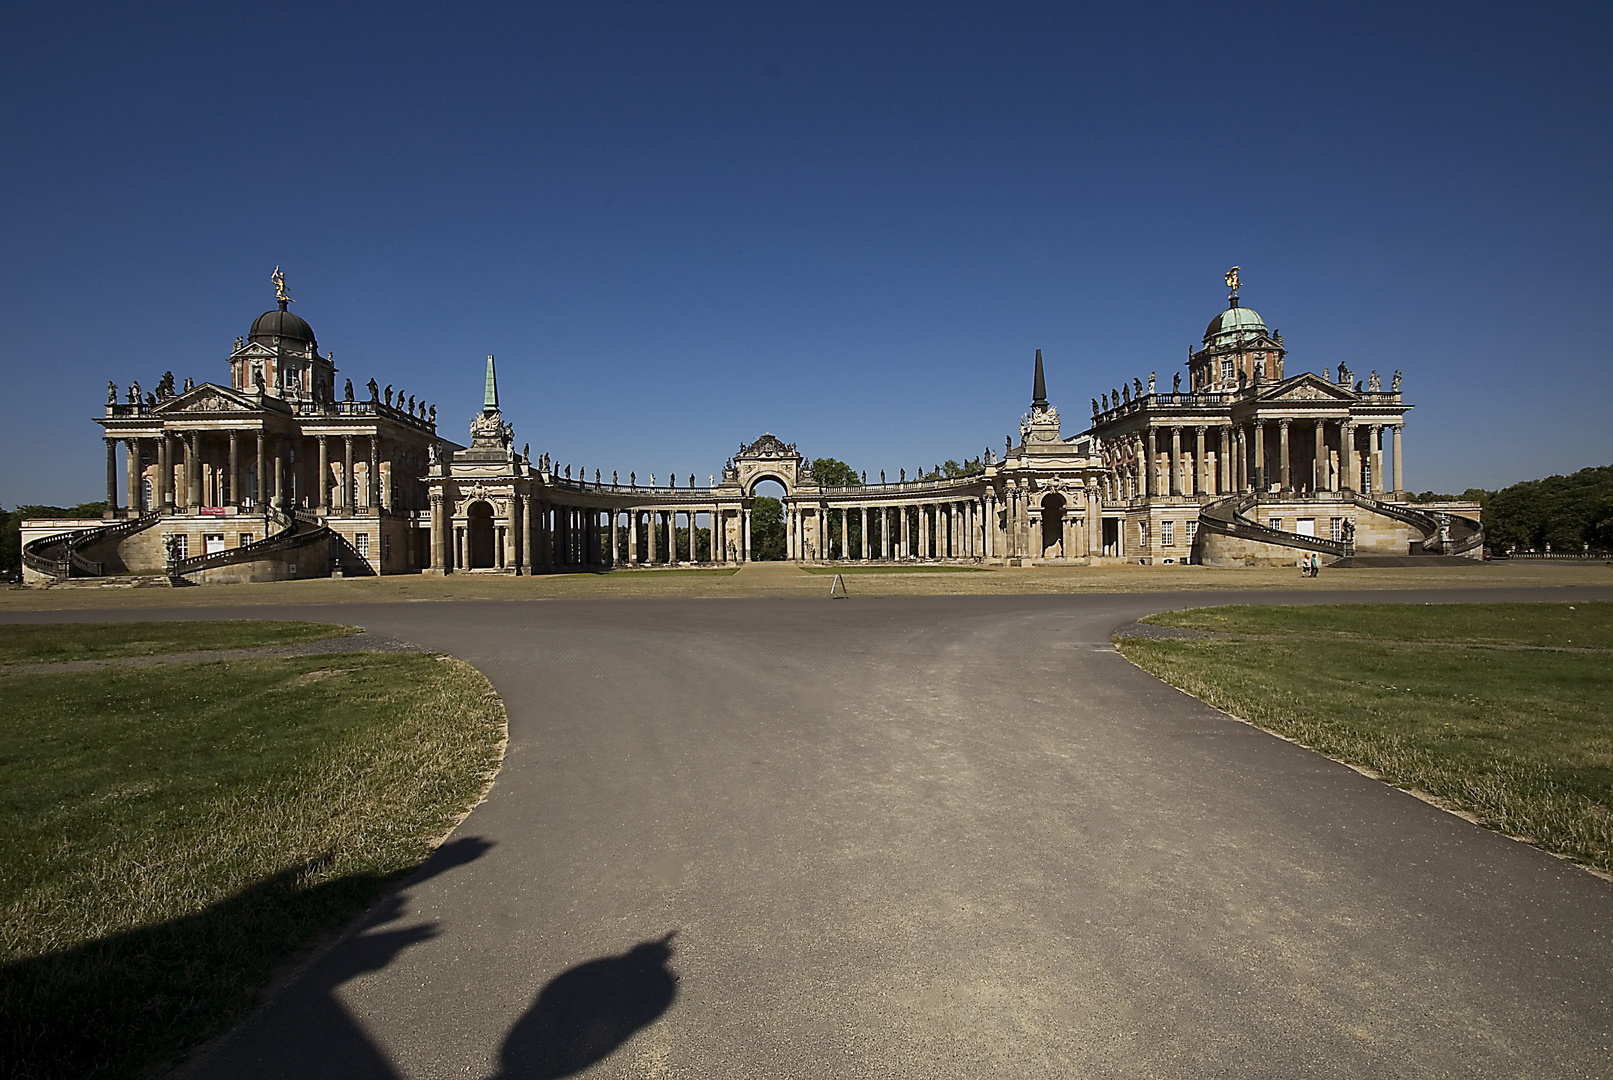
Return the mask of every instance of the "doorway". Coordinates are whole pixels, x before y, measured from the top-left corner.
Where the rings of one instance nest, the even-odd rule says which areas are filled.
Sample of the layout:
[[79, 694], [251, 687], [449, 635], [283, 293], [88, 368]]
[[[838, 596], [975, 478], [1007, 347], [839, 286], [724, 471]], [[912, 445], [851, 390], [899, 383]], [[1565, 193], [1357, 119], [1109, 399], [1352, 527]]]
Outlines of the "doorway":
[[468, 510], [468, 555], [469, 569], [493, 568], [495, 564], [495, 553], [493, 511], [488, 503], [479, 501], [471, 504]]

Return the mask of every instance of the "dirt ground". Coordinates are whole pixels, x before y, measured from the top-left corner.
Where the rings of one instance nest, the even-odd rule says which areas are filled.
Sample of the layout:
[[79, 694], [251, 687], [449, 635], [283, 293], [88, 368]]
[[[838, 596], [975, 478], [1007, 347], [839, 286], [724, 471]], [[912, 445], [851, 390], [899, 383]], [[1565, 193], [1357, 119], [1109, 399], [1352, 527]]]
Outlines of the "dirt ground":
[[[521, 578], [473, 573], [445, 577], [403, 576], [169, 588], [88, 587], [10, 588], [0, 590], [0, 611], [117, 609], [434, 601], [616, 598], [765, 597], [828, 595], [833, 575], [807, 573], [791, 563], [751, 563], [732, 575], [692, 572], [565, 574]], [[1318, 579], [1302, 579], [1295, 569], [1230, 569], [1195, 566], [1053, 567], [995, 568], [975, 573], [859, 573], [843, 579], [852, 596], [1083, 593], [1268, 589], [1334, 591], [1342, 589], [1495, 588], [1613, 585], [1613, 564], [1508, 561], [1422, 568], [1377, 568], [1324, 571]]]

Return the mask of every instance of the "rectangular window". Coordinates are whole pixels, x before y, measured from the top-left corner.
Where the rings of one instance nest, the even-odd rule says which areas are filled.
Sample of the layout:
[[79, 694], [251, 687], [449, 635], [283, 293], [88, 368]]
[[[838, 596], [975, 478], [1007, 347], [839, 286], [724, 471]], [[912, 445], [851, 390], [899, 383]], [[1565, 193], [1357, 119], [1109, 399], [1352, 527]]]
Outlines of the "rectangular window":
[[1342, 541], [1343, 519], [1339, 517], [1334, 517], [1329, 519], [1329, 538], [1334, 541]]
[[1220, 375], [1221, 381], [1225, 383], [1233, 381], [1234, 375], [1234, 362], [1231, 358], [1221, 360]]
[[370, 552], [369, 534], [362, 532], [355, 534], [354, 545], [359, 555], [368, 560]]
[[204, 550], [205, 554], [210, 555], [220, 553], [224, 551], [225, 547], [223, 534], [204, 534]]
[[1162, 521], [1160, 533], [1162, 546], [1173, 546], [1174, 542], [1174, 522], [1170, 521]]
[[1297, 518], [1295, 531], [1300, 535], [1315, 537], [1315, 529], [1315, 518]]
[[1185, 523], [1185, 540], [1188, 545], [1192, 545], [1196, 538], [1196, 533], [1198, 524], [1197, 520], [1191, 520]]
[[1280, 531], [1282, 528], [1282, 517], [1272, 517], [1268, 519], [1268, 525], [1271, 529]]
[[248, 532], [239, 534], [239, 546], [244, 547], [250, 545], [253, 541], [253, 534]]
[[187, 536], [181, 533], [179, 534], [169, 534], [174, 543], [174, 551], [177, 558], [182, 559], [188, 558], [188, 551]]

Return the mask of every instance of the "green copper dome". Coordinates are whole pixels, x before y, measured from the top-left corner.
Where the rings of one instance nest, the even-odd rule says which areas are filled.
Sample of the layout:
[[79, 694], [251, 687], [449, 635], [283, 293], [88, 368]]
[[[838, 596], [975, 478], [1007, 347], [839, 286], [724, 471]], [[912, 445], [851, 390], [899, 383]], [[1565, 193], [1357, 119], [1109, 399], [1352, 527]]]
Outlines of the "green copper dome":
[[1267, 328], [1258, 314], [1252, 309], [1234, 306], [1221, 313], [1208, 325], [1203, 341], [1206, 346], [1235, 343], [1238, 339], [1248, 336], [1267, 334]]

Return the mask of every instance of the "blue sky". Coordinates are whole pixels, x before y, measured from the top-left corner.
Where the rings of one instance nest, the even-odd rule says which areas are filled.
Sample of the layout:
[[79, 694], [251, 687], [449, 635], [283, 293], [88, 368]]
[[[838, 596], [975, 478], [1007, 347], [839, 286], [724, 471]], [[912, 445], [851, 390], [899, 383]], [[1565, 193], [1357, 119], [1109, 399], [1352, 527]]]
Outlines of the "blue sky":
[[1027, 405], [1036, 347], [1069, 435], [1085, 426], [1091, 396], [1154, 369], [1167, 381], [1224, 303], [1223, 271], [1241, 265], [1245, 302], [1285, 335], [1290, 373], [1323, 365], [1405, 372], [1407, 486], [1459, 491], [1613, 462], [1608, 320], [1613, 269], [1612, 6], [1594, 5], [559, 4], [421, 5], [15, 5], [0, 50], [0, 373], [0, 505], [99, 499], [104, 465], [95, 416], [109, 381], [226, 380], [228, 347], [272, 301], [275, 265], [344, 377], [390, 383], [439, 405], [439, 431], [459, 441], [480, 397], [483, 356], [497, 353], [506, 417], [533, 450], [582, 467], [705, 476], [763, 430], [875, 474], [998, 450]]

